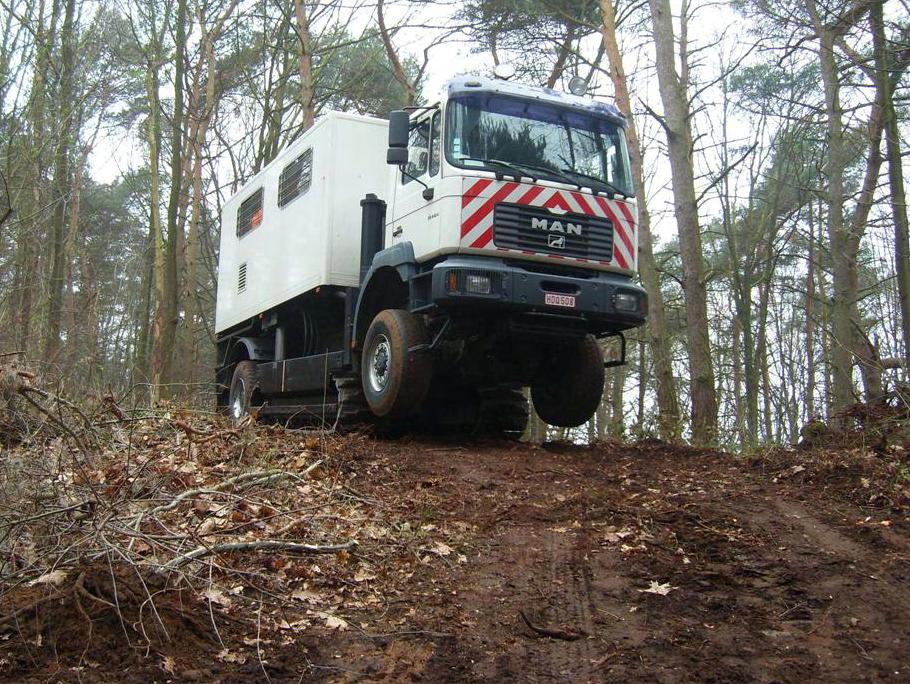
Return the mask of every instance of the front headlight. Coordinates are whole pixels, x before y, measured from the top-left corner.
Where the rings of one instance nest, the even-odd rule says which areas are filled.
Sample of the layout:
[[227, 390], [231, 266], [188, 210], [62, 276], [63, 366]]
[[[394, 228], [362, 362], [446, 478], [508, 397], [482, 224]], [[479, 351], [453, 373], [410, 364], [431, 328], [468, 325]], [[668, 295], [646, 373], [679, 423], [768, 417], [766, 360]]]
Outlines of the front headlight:
[[453, 269], [446, 273], [446, 288], [449, 294], [485, 295], [491, 295], [501, 287], [497, 274], [491, 272], [477, 271], [469, 271]]
[[472, 294], [487, 295], [492, 293], [492, 286], [491, 279], [489, 275], [474, 274], [468, 273], [465, 279], [465, 289], [466, 293]]
[[630, 292], [621, 292], [614, 292], [613, 299], [613, 304], [614, 308], [617, 312], [632, 313], [636, 313], [640, 311], [642, 307], [641, 302], [641, 297], [638, 293]]

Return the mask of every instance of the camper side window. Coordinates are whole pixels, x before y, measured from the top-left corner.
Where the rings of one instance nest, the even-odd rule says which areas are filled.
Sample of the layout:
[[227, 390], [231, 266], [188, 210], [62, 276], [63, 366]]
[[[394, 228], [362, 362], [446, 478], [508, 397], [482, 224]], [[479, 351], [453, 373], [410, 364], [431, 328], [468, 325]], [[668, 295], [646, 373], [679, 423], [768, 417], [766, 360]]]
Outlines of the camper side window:
[[[409, 159], [405, 169], [410, 176], [418, 177], [426, 173], [428, 165], [430, 129], [430, 119], [426, 118], [413, 124], [410, 130], [408, 151]], [[402, 184], [407, 184], [413, 180], [402, 173]]]
[[279, 181], [278, 206], [283, 207], [308, 190], [310, 186], [312, 177], [312, 169], [313, 151], [310, 147], [282, 170]]
[[238, 237], [241, 237], [261, 224], [263, 219], [263, 188], [259, 187], [253, 194], [243, 201], [238, 209], [237, 216], [237, 223], [236, 232]]

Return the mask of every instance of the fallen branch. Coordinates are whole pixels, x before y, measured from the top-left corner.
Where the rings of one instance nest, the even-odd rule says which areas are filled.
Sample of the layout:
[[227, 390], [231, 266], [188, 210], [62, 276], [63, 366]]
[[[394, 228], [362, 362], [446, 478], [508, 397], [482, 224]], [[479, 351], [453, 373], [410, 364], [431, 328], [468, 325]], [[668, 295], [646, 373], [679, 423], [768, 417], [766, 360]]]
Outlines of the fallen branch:
[[325, 545], [318, 545], [276, 540], [262, 540], [258, 541], [225, 543], [206, 547], [201, 547], [182, 555], [159, 567], [156, 572], [160, 573], [180, 567], [186, 563], [220, 553], [239, 551], [262, 550], [277, 550], [311, 554], [323, 554], [336, 553], [353, 550], [357, 545], [356, 539], [341, 544]]
[[208, 431], [199, 430], [185, 422], [178, 419], [172, 422], [185, 433], [190, 442], [199, 445], [207, 443], [217, 438], [231, 436], [238, 434], [251, 423], [250, 416], [246, 416], [232, 428], [224, 430]]
[[[85, 413], [76, 405], [64, 398], [60, 396], [30, 385], [22, 384], [16, 391], [24, 397], [29, 392], [37, 394], [45, 399], [51, 400], [70, 409], [80, 417], [87, 431], [91, 434], [93, 438], [97, 438], [94, 428], [91, 421]], [[31, 374], [26, 372], [20, 372], [19, 376], [29, 379], [35, 377]], [[43, 412], [48, 413], [42, 408]]]
[[575, 641], [588, 635], [583, 631], [571, 631], [551, 628], [539, 627], [532, 623], [523, 611], [519, 610], [519, 613], [525, 623], [532, 631], [541, 636], [568, 641]]
[[260, 471], [240, 474], [213, 485], [184, 491], [169, 502], [156, 507], [148, 511], [141, 513], [139, 517], [143, 517], [165, 512], [176, 508], [182, 501], [200, 494], [209, 493], [220, 491], [232, 486], [245, 487], [266, 484], [285, 478], [299, 478], [307, 475], [322, 463], [321, 458], [298, 475], [282, 470]]

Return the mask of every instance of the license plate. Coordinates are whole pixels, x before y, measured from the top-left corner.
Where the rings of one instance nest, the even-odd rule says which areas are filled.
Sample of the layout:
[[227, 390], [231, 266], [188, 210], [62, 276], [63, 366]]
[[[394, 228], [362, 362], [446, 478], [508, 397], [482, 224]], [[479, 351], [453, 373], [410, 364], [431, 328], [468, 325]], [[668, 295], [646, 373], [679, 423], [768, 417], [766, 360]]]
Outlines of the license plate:
[[576, 304], [576, 296], [550, 293], [545, 293], [545, 304], [555, 306], [570, 308], [574, 308]]

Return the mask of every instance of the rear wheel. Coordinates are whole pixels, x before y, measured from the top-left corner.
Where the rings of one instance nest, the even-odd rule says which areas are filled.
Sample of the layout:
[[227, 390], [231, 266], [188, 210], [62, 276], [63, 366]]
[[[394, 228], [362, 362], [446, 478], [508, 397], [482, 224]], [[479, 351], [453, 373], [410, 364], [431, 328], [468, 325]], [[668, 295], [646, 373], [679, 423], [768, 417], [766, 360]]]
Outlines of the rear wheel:
[[434, 377], [434, 381], [419, 417], [418, 424], [420, 429], [428, 433], [443, 436], [487, 437], [517, 440], [523, 435], [529, 417], [528, 402], [522, 390], [506, 386], [496, 386], [479, 389], [464, 381], [450, 376]]
[[370, 409], [376, 416], [392, 419], [404, 418], [414, 413], [426, 397], [432, 377], [432, 365], [430, 354], [424, 349], [427, 342], [427, 332], [421, 318], [407, 311], [398, 309], [388, 309], [377, 314], [367, 332], [361, 364], [361, 377], [365, 399]]
[[486, 390], [481, 390], [481, 414], [476, 429], [479, 435], [515, 440], [519, 440], [522, 436], [527, 425], [529, 417], [528, 401], [523, 392], [519, 389], [504, 387], [498, 387]]
[[603, 391], [604, 377], [603, 354], [594, 337], [588, 334], [583, 338], [566, 340], [550, 349], [543, 367], [531, 387], [531, 394], [535, 409], [540, 418], [548, 424], [563, 427], [576, 427], [590, 419], [599, 405]]
[[245, 360], [237, 363], [234, 371], [229, 395], [228, 410], [229, 414], [234, 420], [238, 420], [251, 413], [253, 406], [253, 398], [258, 386], [258, 381], [256, 371], [256, 365], [253, 361]]

